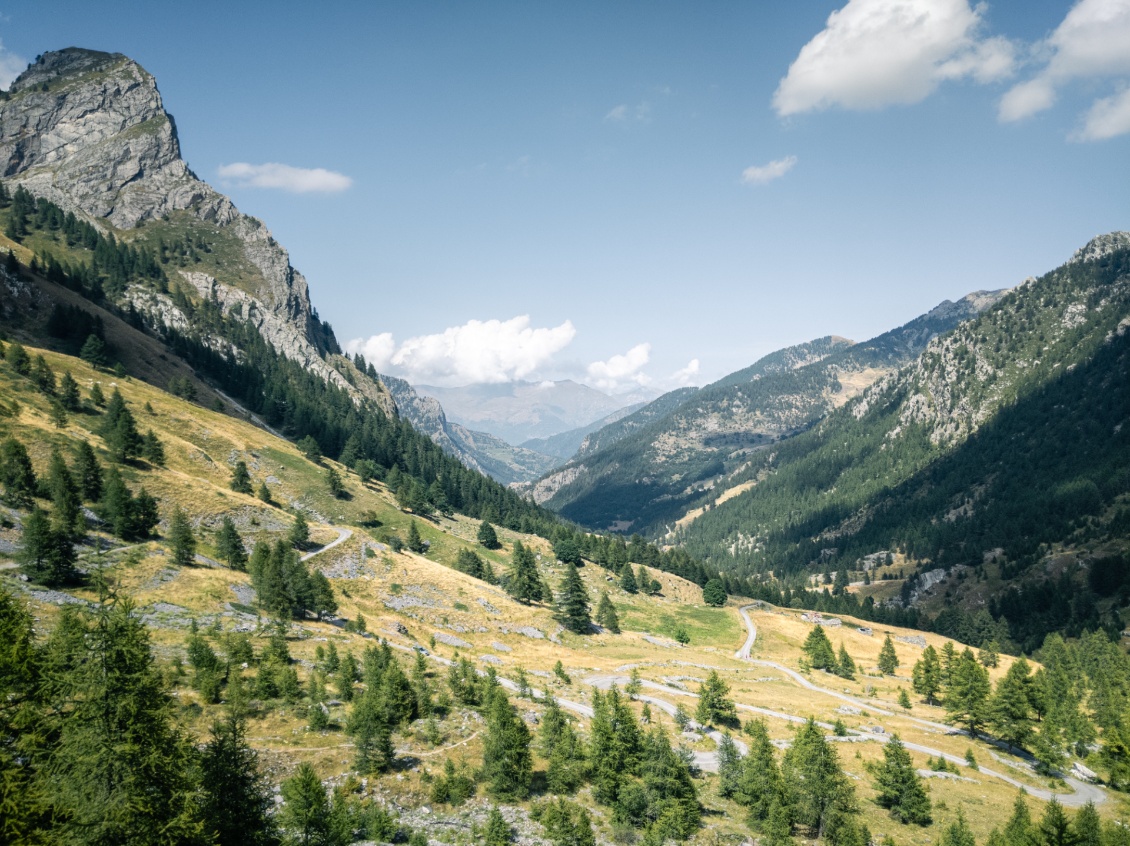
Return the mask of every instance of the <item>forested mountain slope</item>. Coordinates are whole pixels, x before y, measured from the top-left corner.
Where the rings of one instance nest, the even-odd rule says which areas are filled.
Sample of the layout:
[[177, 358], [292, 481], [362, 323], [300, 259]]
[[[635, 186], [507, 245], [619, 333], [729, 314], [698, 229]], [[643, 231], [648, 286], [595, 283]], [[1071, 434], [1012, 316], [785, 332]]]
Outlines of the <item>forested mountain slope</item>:
[[[1099, 624], [1101, 598], [1125, 592], [1126, 566], [1121, 560], [1130, 528], [1130, 287], [1130, 234], [1114, 233], [1094, 239], [1061, 268], [1021, 285], [975, 319], [934, 340], [914, 363], [877, 383], [812, 430], [754, 458], [732, 482], [756, 481], [751, 490], [720, 504], [669, 537], [716, 565], [736, 573], [857, 570], [864, 556], [888, 550], [907, 556], [910, 568], [949, 570], [950, 579], [908, 579], [901, 599], [936, 609], [958, 598], [1008, 621], [1015, 642], [1030, 647], [1046, 630]], [[1107, 615], [1103, 622], [1121, 628], [1121, 620]]]
[[598, 528], [641, 531], [675, 520], [727, 473], [731, 473], [759, 449], [799, 433], [891, 370], [912, 360], [935, 335], [947, 331], [999, 298], [1000, 292], [976, 292], [956, 303], [946, 302], [907, 324], [859, 345], [834, 335], [770, 354], [753, 365], [696, 392], [672, 410], [596, 452], [585, 453], [538, 481], [534, 497], [569, 519]]
[[[93, 224], [96, 231], [134, 250], [141, 274], [117, 273], [96, 293], [154, 323], [162, 323], [176, 331], [200, 332], [192, 306], [210, 300], [221, 313], [249, 326], [278, 353], [355, 399], [372, 403], [390, 417], [399, 413], [382, 377], [362, 362], [345, 360], [329, 324], [319, 319], [303, 275], [290, 264], [289, 255], [260, 220], [239, 212], [230, 200], [196, 177], [182, 159], [175, 123], [165, 109], [154, 78], [135, 62], [120, 54], [70, 48], [44, 54], [15, 81], [0, 104], [0, 151], [10, 192], [19, 185], [62, 210], [63, 215], [36, 218], [48, 229], [47, 238], [28, 230], [22, 217], [10, 235], [29, 252], [19, 254], [26, 264], [37, 251], [45, 266], [51, 257], [64, 264], [90, 258], [77, 224]], [[539, 456], [511, 451], [507, 445], [470, 436], [456, 438], [445, 428], [421, 426], [422, 431], [473, 469], [494, 473], [503, 481], [534, 477], [553, 465]], [[221, 350], [233, 340], [219, 334], [200, 339], [213, 350]], [[405, 416], [414, 423], [423, 418], [410, 408]], [[67, 213], [75, 219], [59, 238]]]

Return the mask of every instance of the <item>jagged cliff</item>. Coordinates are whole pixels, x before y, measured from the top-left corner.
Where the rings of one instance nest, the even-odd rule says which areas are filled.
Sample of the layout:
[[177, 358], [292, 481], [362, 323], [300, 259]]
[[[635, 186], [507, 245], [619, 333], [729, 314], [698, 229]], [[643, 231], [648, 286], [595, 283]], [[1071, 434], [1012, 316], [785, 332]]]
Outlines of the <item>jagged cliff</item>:
[[[211, 298], [250, 321], [277, 350], [328, 381], [353, 392], [359, 391], [326, 357], [337, 345], [316, 316], [304, 276], [290, 265], [288, 254], [259, 219], [240, 213], [230, 200], [196, 177], [182, 159], [174, 120], [165, 110], [154, 77], [134, 61], [120, 54], [72, 48], [44, 54], [14, 81], [0, 104], [0, 160], [5, 180], [49, 200], [121, 240], [151, 246], [182, 241], [205, 245], [206, 261], [169, 271], [170, 281], [197, 298]], [[168, 294], [133, 287], [123, 297], [141, 312], [172, 326], [187, 326], [189, 320]], [[386, 390], [358, 392], [372, 396], [389, 415], [397, 412]]]

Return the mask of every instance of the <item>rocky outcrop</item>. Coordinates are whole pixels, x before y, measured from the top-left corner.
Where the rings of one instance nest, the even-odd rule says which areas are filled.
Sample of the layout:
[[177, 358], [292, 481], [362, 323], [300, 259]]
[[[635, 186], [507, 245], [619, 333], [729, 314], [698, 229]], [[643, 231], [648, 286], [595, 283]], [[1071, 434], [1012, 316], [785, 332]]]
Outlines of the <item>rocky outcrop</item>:
[[[317, 355], [316, 321], [305, 278], [289, 264], [289, 256], [260, 221], [239, 212], [230, 200], [196, 177], [182, 159], [175, 123], [165, 109], [154, 77], [135, 62], [120, 54], [72, 48], [44, 54], [13, 82], [6, 99], [0, 102], [0, 157], [4, 178], [122, 237], [144, 224], [183, 214], [215, 227], [227, 238], [237, 242], [251, 273], [213, 282], [222, 288], [235, 287], [256, 300], [258, 310], [289, 326], [270, 340], [282, 349], [283, 336], [297, 331]], [[294, 348], [299, 357], [308, 351]]]

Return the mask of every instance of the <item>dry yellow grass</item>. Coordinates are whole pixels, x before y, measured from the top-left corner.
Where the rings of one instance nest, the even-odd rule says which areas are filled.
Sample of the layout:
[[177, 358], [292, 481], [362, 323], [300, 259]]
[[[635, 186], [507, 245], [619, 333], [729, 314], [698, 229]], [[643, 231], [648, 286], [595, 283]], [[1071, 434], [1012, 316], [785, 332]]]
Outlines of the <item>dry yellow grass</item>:
[[[811, 672], [813, 683], [846, 692], [892, 714], [840, 714], [841, 700], [803, 688], [782, 672], [733, 658], [746, 635], [734, 601], [720, 610], [703, 606], [699, 587], [669, 574], [652, 571], [663, 587], [659, 598], [625, 594], [603, 569], [590, 564], [580, 571], [594, 604], [604, 589], [618, 608], [624, 634], [582, 637], [559, 631], [549, 606], [519, 604], [499, 589], [450, 568], [460, 549], [473, 548], [499, 571], [506, 569], [515, 540], [530, 545], [541, 557], [542, 574], [555, 587], [562, 575], [546, 541], [500, 529], [503, 550], [487, 552], [474, 543], [479, 521], [459, 516], [428, 521], [401, 512], [381, 484], [365, 486], [339, 466], [351, 499], [335, 500], [324, 486], [325, 468], [310, 463], [291, 445], [237, 418], [190, 405], [136, 379], [117, 380], [70, 357], [43, 353], [58, 373], [67, 368], [85, 389], [97, 379], [107, 393], [118, 385], [143, 429], [154, 428], [166, 446], [166, 468], [127, 468], [128, 483], [143, 486], [162, 499], [162, 514], [179, 505], [197, 522], [203, 554], [210, 554], [211, 532], [225, 514], [239, 516], [246, 540], [280, 538], [291, 525], [291, 513], [229, 490], [230, 463], [239, 457], [248, 462], [256, 485], [269, 476], [275, 501], [310, 514], [312, 537], [321, 544], [337, 537], [337, 527], [349, 527], [352, 538], [309, 562], [332, 577], [344, 618], [364, 615], [369, 631], [402, 646], [424, 644], [446, 658], [458, 652], [485, 668], [484, 656], [493, 656], [498, 674], [511, 678], [523, 667], [537, 689], [549, 684], [559, 698], [589, 701], [588, 675], [628, 675], [628, 665], [636, 665], [644, 680], [681, 683], [693, 692], [710, 667], [717, 667], [740, 703], [830, 722], [839, 717], [852, 729], [878, 724], [908, 740], [961, 756], [971, 744], [982, 764], [991, 762], [988, 746], [913, 722], [896, 705], [899, 689], [909, 689], [909, 674], [921, 648], [895, 640], [900, 666], [896, 677], [880, 677], [875, 667], [884, 636], [921, 636], [940, 649], [945, 640], [927, 633], [873, 625], [872, 637], [859, 633], [856, 620], [827, 632], [837, 649], [841, 640], [860, 666], [855, 682]], [[159, 541], [107, 556], [112, 582], [147, 614], [162, 603], [184, 610], [154, 617], [153, 644], [161, 657], [183, 656], [186, 619], [254, 627], [254, 618], [231, 611], [248, 587], [247, 575], [210, 567], [172, 568]], [[864, 765], [882, 755], [880, 742], [838, 746], [845, 768], [855, 777], [867, 823], [875, 835], [891, 834], [899, 844], [932, 842], [961, 807], [981, 841], [1015, 797], [1015, 789], [990, 778], [978, 778], [976, 783], [931, 781], [937, 822], [924, 830], [895, 825], [873, 802]], [[252, 721], [252, 739], [277, 780], [300, 760], [311, 760], [325, 778], [347, 773], [353, 754], [342, 731], [310, 732], [300, 707], [282, 707], [263, 712]], [[20, 400], [19, 418], [0, 418], [0, 438], [12, 433], [29, 445], [37, 471], [45, 470], [52, 444], [68, 450], [79, 438], [101, 447], [95, 416], [73, 415], [65, 430], [54, 429], [45, 399], [20, 381], [0, 373], [5, 397]], [[472, 737], [477, 717], [457, 711], [440, 726], [446, 740], [435, 750], [413, 731], [397, 733], [395, 744], [435, 773], [448, 753], [475, 765], [481, 755], [480, 739]], [[794, 611], [753, 612], [758, 634], [752, 657], [798, 669], [801, 644], [811, 627]], [[310, 619], [290, 626], [290, 648], [305, 681], [318, 646], [331, 642], [358, 655], [375, 641]], [[720, 811], [696, 842], [707, 843], [713, 835], [746, 835], [739, 808], [715, 795], [714, 778], [699, 782], [707, 805]], [[403, 536], [412, 520], [432, 546], [427, 556], [378, 548], [376, 533], [360, 524], [371, 515]], [[184, 721], [193, 731], [204, 734], [216, 711], [183, 686], [177, 689]], [[426, 802], [427, 791], [417, 770], [381, 782], [403, 803]], [[940, 722], [945, 714], [913, 698], [911, 716]], [[1104, 816], [1120, 816], [1130, 808], [1117, 796], [1099, 809]], [[58, 612], [53, 604], [35, 604], [43, 631]], [[694, 711], [692, 698], [650, 690], [651, 694]], [[550, 670], [559, 659], [574, 681], [568, 687], [552, 678]], [[791, 730], [784, 720], [768, 719], [772, 736], [785, 739]], [[677, 625], [690, 632], [689, 646], [669, 642]], [[653, 718], [675, 733], [669, 717], [653, 707]], [[457, 648], [441, 642], [446, 635], [471, 645]], [[1006, 657], [992, 675], [999, 679], [1011, 661]], [[334, 720], [344, 721], [344, 709], [335, 708]], [[541, 707], [523, 701], [522, 711]], [[325, 526], [313, 514], [334, 521]], [[441, 684], [442, 667], [432, 677]], [[370, 551], [361, 562], [362, 544]], [[266, 632], [255, 630], [257, 644]]]

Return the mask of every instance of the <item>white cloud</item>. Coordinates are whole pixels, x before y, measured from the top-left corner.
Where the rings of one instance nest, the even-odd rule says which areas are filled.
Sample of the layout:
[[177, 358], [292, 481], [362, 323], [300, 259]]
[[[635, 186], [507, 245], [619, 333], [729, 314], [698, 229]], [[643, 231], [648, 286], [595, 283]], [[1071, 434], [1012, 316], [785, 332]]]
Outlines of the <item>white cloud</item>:
[[1120, 93], [1094, 102], [1084, 119], [1083, 127], [1072, 136], [1073, 140], [1089, 141], [1106, 139], [1130, 133], [1130, 87], [1125, 87]]
[[17, 76], [27, 68], [29, 62], [22, 57], [7, 50], [0, 40], [0, 88], [7, 89]]
[[351, 341], [345, 346], [350, 353], [360, 352], [379, 370], [391, 370], [412, 382], [438, 384], [446, 386], [487, 383], [500, 383], [532, 377], [575, 338], [576, 330], [569, 320], [556, 327], [531, 328], [529, 315], [505, 320], [471, 320], [461, 326], [451, 327], [440, 333], [411, 338], [398, 345], [389, 333]]
[[266, 163], [257, 165], [241, 162], [219, 166], [218, 173], [220, 178], [241, 187], [249, 187], [277, 189], [295, 193], [335, 193], [347, 190], [352, 184], [352, 179], [346, 175], [322, 168], [300, 168], [278, 163]]
[[685, 367], [674, 372], [671, 377], [671, 382], [678, 387], [682, 387], [693, 384], [700, 371], [700, 364], [699, 359], [695, 358], [690, 361]]
[[798, 160], [795, 155], [790, 155], [784, 158], [772, 161], [765, 165], [748, 167], [742, 172], [741, 181], [745, 184], [762, 185], [782, 177], [794, 167]]
[[611, 109], [605, 116], [603, 120], [618, 123], [626, 123], [630, 121], [646, 123], [651, 120], [652, 108], [650, 102], [644, 101], [633, 107], [626, 104], [620, 104]]
[[846, 109], [876, 109], [891, 105], [917, 103], [932, 93], [941, 81], [970, 77], [981, 84], [1011, 75], [1015, 65], [1014, 45], [1002, 38], [980, 39], [983, 6], [970, 7], [968, 0], [849, 0], [846, 6], [830, 15], [825, 28], [804, 46], [774, 93], [773, 104], [779, 115], [785, 116], [837, 106]]
[[372, 364], [378, 372], [386, 372], [396, 351], [396, 344], [392, 334], [387, 332], [374, 335], [367, 339], [355, 339], [347, 343], [346, 348], [352, 354], [361, 353], [368, 363]]
[[[1097, 77], [1130, 78], [1130, 0], [1079, 0], [1048, 39], [1035, 46], [1034, 52], [1047, 57], [1044, 66], [1033, 78], [1015, 86], [1003, 96], [999, 107], [999, 118], [1006, 122], [1024, 119], [1049, 108], [1055, 103], [1060, 89], [1072, 81]], [[1085, 119], [1083, 129], [1073, 137], [1082, 140], [1096, 140], [1130, 132], [1121, 111], [1125, 107], [1122, 94], [1095, 100]]]
[[610, 393], [615, 393], [634, 387], [647, 385], [652, 380], [641, 370], [650, 360], [650, 343], [641, 343], [631, 348], [624, 354], [613, 355], [606, 361], [597, 361], [588, 365], [587, 370], [588, 379], [592, 386]]

